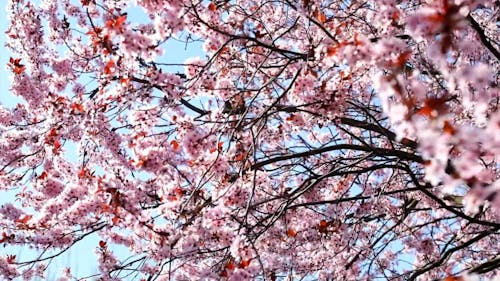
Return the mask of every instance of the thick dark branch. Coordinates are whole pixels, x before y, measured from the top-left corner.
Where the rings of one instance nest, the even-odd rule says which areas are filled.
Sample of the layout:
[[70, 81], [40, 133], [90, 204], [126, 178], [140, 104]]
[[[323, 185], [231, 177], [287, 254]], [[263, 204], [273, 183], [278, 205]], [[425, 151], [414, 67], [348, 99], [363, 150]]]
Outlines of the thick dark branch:
[[[393, 37], [403, 40], [413, 40], [411, 36], [406, 34], [402, 34], [400, 35], [396, 35]], [[384, 39], [381, 37], [376, 37], [368, 39], [373, 43], [377, 42], [381, 39]]]
[[253, 170], [258, 169], [266, 165], [278, 162], [296, 158], [300, 158], [307, 157], [319, 154], [337, 150], [354, 150], [368, 152], [372, 152], [378, 156], [394, 156], [399, 158], [403, 160], [408, 160], [413, 161], [418, 163], [422, 163], [423, 159], [419, 156], [414, 154], [403, 151], [398, 150], [377, 148], [365, 146], [350, 144], [338, 144], [309, 150], [309, 151], [295, 153], [279, 156], [261, 161], [254, 164], [251, 167]]
[[191, 110], [199, 114], [201, 115], [199, 116], [203, 116], [210, 113], [210, 112], [197, 107], [193, 105], [184, 99], [182, 98], [181, 97], [180, 101], [182, 104]]
[[415, 175], [410, 168], [406, 167], [405, 169], [410, 177], [415, 186], [420, 187], [420, 191], [428, 197], [437, 203], [441, 207], [454, 214], [472, 223], [498, 228], [500, 228], [500, 224], [493, 222], [482, 220], [475, 217], [471, 217], [462, 212], [458, 210], [454, 207], [449, 205], [429, 190], [433, 186], [429, 183], [425, 183], [425, 185], [421, 184]]
[[[340, 117], [340, 123], [350, 126], [365, 129], [374, 132], [379, 133], [385, 136], [387, 136], [388, 139], [392, 141], [396, 141], [396, 134], [393, 132], [385, 128], [375, 125], [375, 124], [344, 117]], [[405, 138], [399, 141], [402, 144], [413, 149], [417, 149], [417, 144], [415, 141]]]
[[[345, 202], [354, 201], [359, 201], [364, 200], [371, 199], [374, 197], [372, 196], [366, 196], [358, 195], [360, 196], [349, 197], [345, 197], [337, 199], [319, 201], [309, 202], [300, 203], [292, 205], [288, 208], [292, 209], [301, 207], [312, 206], [318, 206], [330, 204], [334, 204], [334, 205]], [[407, 188], [403, 189], [399, 189], [381, 193], [376, 196], [385, 196], [392, 195], [400, 193], [406, 193], [414, 191], [418, 191], [421, 189], [419, 188]]]
[[424, 274], [424, 273], [429, 271], [442, 265], [453, 253], [466, 248], [474, 244], [484, 238], [490, 235], [497, 233], [500, 227], [496, 227], [496, 228], [483, 232], [475, 237], [462, 244], [447, 251], [442, 255], [440, 259], [432, 263], [427, 266], [415, 271], [409, 278], [408, 281], [415, 280], [420, 275]]
[[497, 258], [488, 261], [470, 270], [470, 272], [474, 273], [483, 274], [497, 269], [500, 268], [500, 257], [495, 257]]
[[476, 20], [470, 14], [466, 17], [470, 23], [472, 27], [478, 34], [483, 45], [495, 56], [497, 60], [500, 60], [500, 53], [491, 43], [488, 38], [485, 34], [484, 31]]
[[[191, 110], [203, 116], [210, 113], [209, 111], [199, 108], [193, 105], [183, 98], [180, 99], [181, 104], [182, 104]], [[161, 91], [164, 91], [164, 88], [159, 85], [151, 84], [152, 83], [150, 81], [136, 77], [131, 77], [132, 81], [148, 85], [149, 83], [153, 87]]]

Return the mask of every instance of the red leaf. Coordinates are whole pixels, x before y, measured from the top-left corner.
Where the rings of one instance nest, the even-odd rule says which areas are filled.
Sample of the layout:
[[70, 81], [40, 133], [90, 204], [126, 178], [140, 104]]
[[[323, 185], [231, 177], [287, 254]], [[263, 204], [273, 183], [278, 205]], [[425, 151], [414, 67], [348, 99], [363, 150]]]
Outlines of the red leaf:
[[43, 180], [47, 178], [48, 177], [48, 173], [45, 171], [44, 170], [38, 178], [39, 180]]
[[125, 14], [123, 15], [118, 17], [115, 21], [115, 27], [119, 27], [125, 22], [127, 18], [127, 14]]
[[127, 16], [125, 13], [124, 15], [120, 16], [115, 19], [111, 19], [106, 22], [105, 25], [107, 28], [118, 29], [119, 29], [126, 20]]
[[397, 57], [395, 65], [397, 66], [395, 67], [402, 67], [408, 60], [411, 56], [411, 52], [408, 51], [401, 54]]
[[49, 138], [56, 137], [57, 135], [57, 130], [54, 128], [52, 128], [49, 132], [48, 136]]
[[318, 226], [319, 232], [324, 233], [326, 233], [327, 232], [328, 224], [326, 220], [321, 220]]
[[102, 32], [102, 28], [97, 26], [95, 27], [91, 30], [90, 30], [85, 34], [87, 35], [96, 36], [100, 36], [98, 35]]
[[120, 81], [120, 83], [124, 86], [128, 85], [130, 82], [130, 78], [121, 78]]
[[179, 149], [179, 144], [176, 140], [172, 140], [170, 143], [172, 146], [175, 152], [176, 150], [176, 153]]
[[60, 149], [61, 145], [59, 141], [60, 140], [55, 140], [54, 143], [54, 150], [56, 150], [56, 151]]
[[336, 55], [338, 51], [340, 48], [345, 46], [349, 44], [345, 42], [340, 42], [340, 43], [335, 45], [329, 46], [327, 48], [327, 56], [331, 57], [332, 56]]
[[416, 113], [418, 114], [430, 117], [437, 117], [438, 114], [445, 110], [446, 106], [447, 98], [443, 97], [439, 98], [430, 98], [426, 100], [425, 99], [424, 106]]
[[226, 264], [225, 268], [229, 270], [234, 270], [236, 267], [234, 262], [232, 261], [230, 261]]
[[217, 151], [221, 151], [223, 147], [223, 142], [219, 142], [217, 145], [217, 148], [213, 148], [208, 151], [211, 153], [213, 153]]
[[394, 11], [393, 11], [390, 18], [395, 22], [397, 22], [399, 20], [400, 16], [398, 11], [396, 10]]
[[88, 171], [84, 168], [83, 168], [79, 171], [78, 176], [78, 178], [84, 178], [86, 176], [87, 172]]
[[11, 57], [10, 57], [8, 65], [15, 74], [20, 74], [25, 71], [25, 66], [19, 62], [22, 60], [19, 58], [15, 59]]
[[290, 228], [287, 230], [287, 235], [290, 237], [295, 237], [297, 233], [296, 232], [294, 229]]
[[444, 122], [444, 126], [443, 128], [444, 132], [450, 134], [450, 135], [454, 135], [456, 131], [453, 127], [448, 121], [446, 121]]
[[70, 106], [71, 109], [75, 111], [77, 111], [84, 112], [84, 108], [82, 104], [76, 103], [72, 103]]
[[99, 247], [104, 249], [105, 247], [106, 249], [107, 243], [106, 242], [101, 240], [100, 242], [99, 240]]
[[2, 239], [0, 239], [0, 243], [2, 243], [8, 240], [9, 238], [5, 232], [2, 232]]
[[215, 3], [211, 2], [208, 6], [208, 9], [211, 11], [216, 11], [217, 7]]
[[15, 74], [20, 74], [24, 72], [25, 71], [25, 67], [23, 66], [19, 66], [21, 67], [15, 67], [14, 70], [13, 70]]
[[236, 155], [234, 160], [237, 161], [241, 161], [245, 159], [247, 155], [247, 153], [245, 152], [241, 152], [243, 153], [239, 153]]
[[239, 265], [239, 268], [245, 268], [249, 266], [251, 262], [251, 259], [244, 259], [246, 260], [242, 260]]
[[179, 196], [181, 196], [185, 195], [186, 191], [179, 187], [177, 187], [174, 189], [174, 193]]
[[24, 217], [20, 219], [16, 219], [15, 221], [16, 223], [27, 224], [28, 222], [32, 217], [32, 215], [24, 215]]
[[104, 73], [106, 74], [110, 74], [114, 71], [115, 63], [113, 59], [112, 59], [105, 65], [104, 69]]
[[313, 17], [314, 17], [321, 23], [327, 22], [326, 21], [326, 15], [316, 8], [313, 12]]
[[319, 12], [318, 17], [317, 16], [319, 22], [321, 23], [325, 23], [327, 19], [325, 14], [321, 12]]
[[6, 259], [8, 264], [12, 264], [15, 263], [16, 255], [7, 255], [7, 259]]

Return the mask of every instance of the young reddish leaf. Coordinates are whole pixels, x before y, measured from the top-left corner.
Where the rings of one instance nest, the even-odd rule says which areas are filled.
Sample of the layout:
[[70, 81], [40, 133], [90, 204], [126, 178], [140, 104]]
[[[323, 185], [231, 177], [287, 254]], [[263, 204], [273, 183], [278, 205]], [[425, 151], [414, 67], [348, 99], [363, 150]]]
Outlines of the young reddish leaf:
[[448, 99], [444, 97], [440, 97], [442, 98], [429, 98], [425, 100], [424, 105], [417, 113], [418, 114], [430, 117], [436, 117], [442, 112], [446, 109], [446, 103]]
[[399, 55], [396, 60], [395, 65], [395, 66], [399, 68], [405, 65], [408, 60], [411, 56], [411, 52], [409, 50], [408, 52], [404, 52]]
[[111, 60], [105, 65], [104, 69], [104, 73], [106, 74], [110, 74], [114, 71], [115, 65], [115, 63], [113, 59], [109, 59]]
[[88, 171], [87, 170], [86, 168], [82, 168], [82, 170], [81, 168], [78, 174], [78, 178], [80, 178], [80, 179], [85, 177], [86, 176]]
[[53, 144], [54, 146], [53, 150], [56, 151], [58, 151], [61, 147], [61, 142], [60, 144], [59, 140], [56, 139]]
[[450, 135], [454, 135], [456, 131], [455, 130], [451, 124], [450, 125], [449, 121], [446, 121], [444, 122], [443, 131], [446, 133]]
[[175, 152], [176, 150], [176, 153], [179, 149], [179, 144], [176, 140], [172, 140], [170, 143], [172, 146]]
[[398, 11], [396, 10], [394, 10], [391, 15], [391, 17], [390, 17], [393, 22], [395, 22], [399, 21], [400, 17], [400, 15]]
[[[49, 132], [47, 136], [47, 140], [48, 138], [49, 140], [54, 138], [58, 136], [57, 130], [54, 128], [52, 128]], [[46, 141], [46, 143], [51, 143], [47, 141]]]
[[22, 60], [19, 58], [15, 59], [11, 57], [10, 57], [8, 65], [15, 74], [20, 74], [24, 72], [25, 70], [25, 66], [19, 62]]
[[223, 142], [218, 142], [217, 147], [218, 148], [213, 148], [208, 151], [211, 153], [218, 151], [221, 151], [223, 147], [224, 142], [223, 144]]
[[84, 34], [89, 35], [96, 37], [98, 37], [101, 33], [103, 29], [101, 28], [103, 27], [96, 26], [94, 27]]
[[119, 16], [115, 21], [115, 28], [117, 27], [121, 27], [121, 25], [125, 22], [127, 18], [127, 14], [126, 14]]
[[99, 247], [103, 249], [106, 248], [107, 244], [106, 242], [101, 240], [100, 242], [99, 240]]
[[130, 84], [130, 78], [126, 77], [122, 77], [120, 80], [120, 84], [123, 86], [126, 86]]
[[354, 46], [362, 46], [363, 44], [363, 42], [360, 37], [359, 33], [355, 33], [354, 38]]
[[176, 187], [174, 190], [174, 193], [178, 196], [182, 196], [186, 194], [186, 191], [180, 187]]
[[342, 70], [344, 71], [340, 71], [339, 75], [342, 80], [348, 80], [352, 77], [351, 76], [350, 72], [346, 71]]
[[112, 29], [120, 29], [123, 24], [126, 20], [127, 18], [127, 14], [124, 14], [124, 15], [117, 17], [118, 18], [108, 20], [105, 24], [106, 27]]
[[208, 9], [211, 11], [216, 11], [217, 7], [215, 3], [211, 2], [210, 2], [208, 6]]
[[287, 236], [291, 237], [295, 237], [297, 233], [296, 232], [294, 229], [290, 228], [287, 230]]
[[317, 19], [320, 23], [325, 23], [327, 18], [326, 19], [326, 15], [318, 9], [316, 8], [313, 12], [313, 17]]
[[70, 108], [74, 111], [84, 112], [84, 108], [82, 104], [78, 103], [72, 103], [70, 106]]
[[235, 161], [241, 161], [245, 159], [247, 155], [247, 153], [245, 152], [241, 152], [239, 153], [235, 156], [234, 162]]
[[320, 23], [325, 23], [327, 19], [325, 14], [321, 12], [320, 11], [317, 18]]
[[113, 211], [110, 205], [108, 204], [102, 204], [100, 205], [101, 209], [101, 212], [104, 213], [111, 213]]
[[340, 48], [347, 46], [349, 44], [346, 42], [340, 42], [340, 43], [333, 45], [328, 46], [327, 49], [327, 56], [330, 57], [331, 57], [337, 54]]
[[226, 264], [225, 269], [230, 270], [234, 270], [236, 267], [235, 263], [231, 260], [232, 261], [230, 261]]
[[18, 219], [15, 220], [16, 223], [25, 224], [29, 223], [28, 222], [32, 217], [32, 215], [24, 215], [22, 218]]
[[47, 178], [48, 177], [48, 173], [45, 171], [44, 170], [38, 178], [39, 180], [43, 180]]
[[325, 233], [327, 232], [328, 224], [326, 220], [321, 220], [318, 226], [319, 232], [321, 233]]
[[16, 255], [7, 255], [7, 256], [6, 260], [8, 264], [14, 264], [16, 259]]
[[347, 22], [344, 21], [342, 22], [336, 27], [335, 28], [335, 35], [338, 35], [342, 33], [347, 25]]
[[251, 259], [245, 259], [240, 262], [238, 267], [241, 268], [245, 268], [249, 266], [251, 262]]
[[2, 232], [2, 239], [0, 239], [0, 243], [2, 243], [15, 238], [15, 235], [13, 234], [7, 235], [7, 233], [6, 232]]

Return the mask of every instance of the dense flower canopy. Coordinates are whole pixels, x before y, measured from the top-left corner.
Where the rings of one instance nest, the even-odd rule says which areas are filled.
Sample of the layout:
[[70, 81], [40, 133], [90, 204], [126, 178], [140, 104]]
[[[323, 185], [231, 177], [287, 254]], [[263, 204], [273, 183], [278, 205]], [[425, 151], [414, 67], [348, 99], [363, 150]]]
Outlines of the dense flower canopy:
[[[9, 0], [7, 6], [10, 22], [7, 45], [13, 55], [7, 67], [11, 74], [10, 92], [22, 100], [16, 107], [0, 106], [0, 193], [15, 192], [16, 200], [0, 207], [3, 246], [31, 247], [41, 253], [33, 260], [21, 260], [12, 254], [0, 257], [1, 279], [45, 277], [47, 265], [78, 242], [98, 235], [93, 250], [98, 261], [95, 280], [293, 280], [286, 278], [332, 280], [436, 280], [459, 280], [470, 273], [493, 277], [500, 266], [500, 186], [499, 35], [498, 30], [499, 2], [490, 0], [218, 0], [213, 2], [193, 0], [39, 0]], [[181, 65], [164, 59], [172, 39], [203, 46], [202, 54], [185, 60]], [[60, 281], [80, 278], [69, 268], [60, 271]], [[126, 248], [128, 256], [117, 255], [113, 249], [117, 244]]]

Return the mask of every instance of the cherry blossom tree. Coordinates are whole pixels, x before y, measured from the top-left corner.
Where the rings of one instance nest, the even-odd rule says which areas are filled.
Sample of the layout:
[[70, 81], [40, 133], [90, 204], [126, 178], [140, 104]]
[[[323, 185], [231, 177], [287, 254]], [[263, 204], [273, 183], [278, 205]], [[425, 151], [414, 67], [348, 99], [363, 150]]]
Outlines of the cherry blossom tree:
[[[10, 92], [23, 100], [14, 108], [0, 107], [0, 177], [2, 193], [14, 190], [17, 200], [1, 205], [2, 246], [28, 246], [40, 252], [36, 259], [22, 260], [12, 254], [0, 256], [0, 274], [4, 280], [46, 278], [46, 266], [80, 241], [99, 236], [94, 246], [99, 272], [88, 280], [304, 280], [461, 280], [495, 276], [500, 266], [500, 193], [499, 164], [500, 148], [498, 0], [218, 0], [213, 2], [194, 0], [40, 0], [10, 0], [6, 3], [10, 22], [7, 45], [13, 55], [7, 67], [11, 74]], [[203, 46], [203, 55], [182, 62], [183, 71], [174, 70], [177, 62], [162, 60], [172, 39]], [[59, 280], [77, 280], [70, 267], [60, 271]], [[127, 247], [130, 256], [120, 256], [113, 251], [114, 244]], [[133, 20], [136, 13], [143, 13], [142, 21]]]

